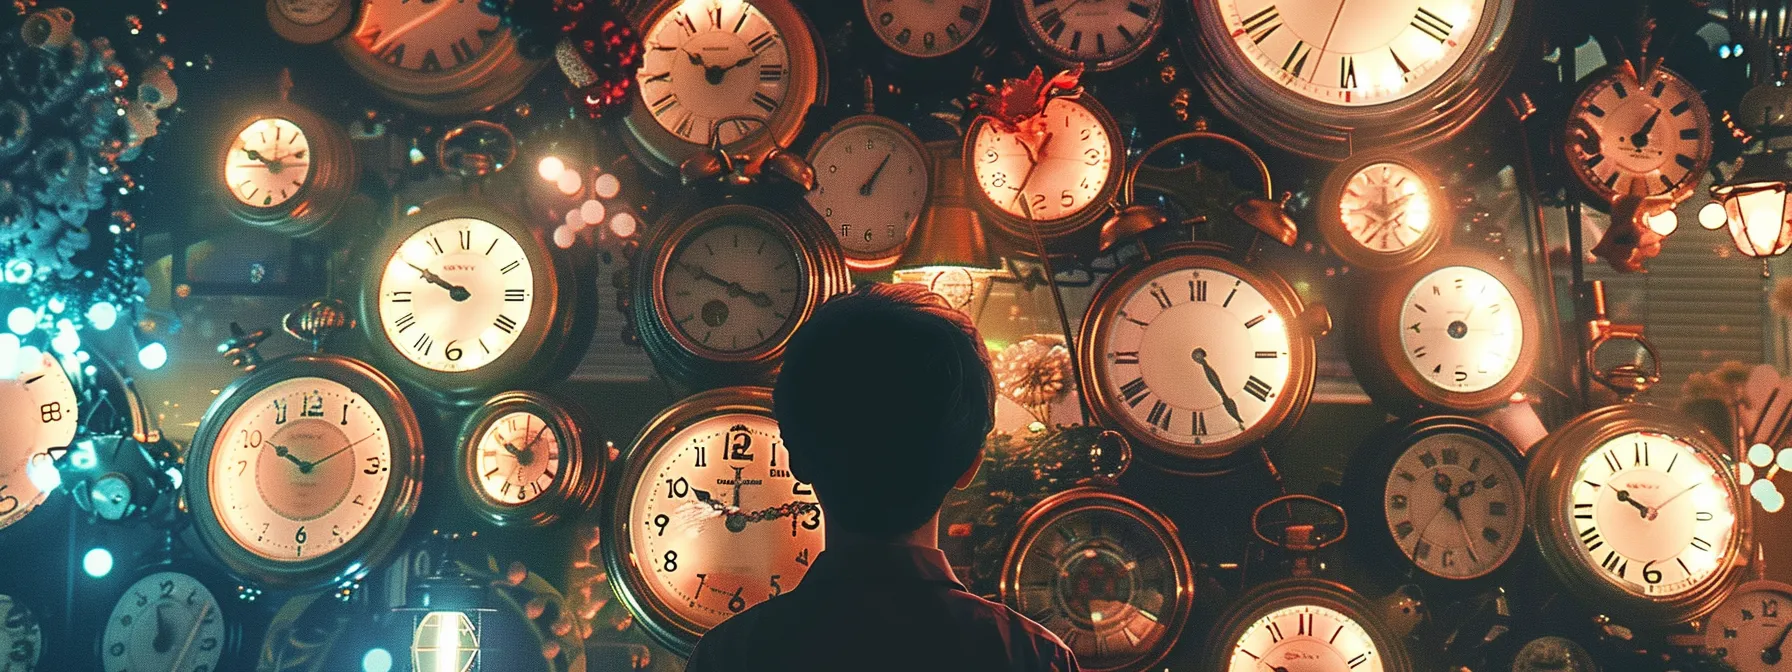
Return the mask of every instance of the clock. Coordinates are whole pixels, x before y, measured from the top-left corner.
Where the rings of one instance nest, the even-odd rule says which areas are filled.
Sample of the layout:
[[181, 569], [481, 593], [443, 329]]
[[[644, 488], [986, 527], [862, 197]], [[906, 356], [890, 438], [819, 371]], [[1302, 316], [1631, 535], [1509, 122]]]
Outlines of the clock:
[[1009, 127], [989, 117], [978, 116], [967, 131], [963, 155], [968, 175], [977, 188], [971, 191], [970, 197], [1004, 233], [1020, 240], [1030, 240], [1035, 227], [1046, 239], [1072, 235], [1108, 213], [1125, 167], [1124, 152], [1117, 123], [1091, 95], [1052, 96], [1037, 114]]
[[1082, 669], [1139, 671], [1154, 667], [1173, 647], [1190, 612], [1194, 591], [1190, 564], [1173, 524], [1165, 517], [1128, 498], [1093, 488], [1075, 488], [1046, 497], [1024, 515], [1002, 566], [1001, 601], [1052, 631], [1074, 652]]
[[1729, 594], [1749, 525], [1749, 504], [1723, 452], [1724, 444], [1691, 420], [1661, 408], [1642, 404], [1622, 404], [1587, 412], [1548, 435], [1531, 450], [1526, 484], [1531, 526], [1545, 562], [1569, 591], [1633, 627], [1667, 625], [1688, 621], [1713, 610]]
[[1014, 4], [1024, 34], [1039, 52], [1053, 62], [1068, 66], [1082, 65], [1093, 71], [1111, 70], [1131, 61], [1148, 48], [1163, 24], [1166, 0], [1139, 0], [1095, 2], [1076, 0], [1030, 0]]
[[1596, 74], [1570, 107], [1564, 155], [1577, 179], [1602, 203], [1611, 203], [1621, 195], [1667, 196], [1676, 202], [1688, 196], [1699, 183], [1712, 154], [1711, 119], [1699, 91], [1673, 71], [1655, 65], [1640, 73], [1627, 61]]
[[228, 659], [239, 643], [235, 624], [228, 621], [222, 603], [206, 585], [192, 575], [163, 568], [136, 579], [118, 598], [107, 619], [99, 643], [101, 661], [106, 672], [126, 672], [130, 670], [170, 670], [176, 672], [211, 672], [231, 667], [242, 662]]
[[396, 386], [376, 369], [356, 360], [327, 355], [297, 355], [265, 363], [221, 392], [202, 417], [185, 461], [184, 474], [194, 525], [203, 547], [232, 573], [274, 588], [312, 588], [355, 577], [377, 566], [394, 547], [414, 511], [421, 487], [423, 446], [415, 414]]
[[270, 25], [281, 38], [299, 44], [315, 44], [336, 38], [346, 30], [354, 12], [354, 5], [348, 0], [266, 0], [266, 12]]
[[408, 0], [359, 0], [358, 17], [349, 33], [336, 42], [347, 64], [381, 94], [412, 109], [435, 115], [461, 115], [489, 109], [518, 94], [545, 61], [524, 58], [518, 51], [515, 38], [496, 15], [485, 13], [474, 0], [438, 0], [434, 2], [412, 2]]
[[1369, 522], [1365, 529], [1370, 542], [1361, 547], [1377, 560], [1369, 566], [1384, 565], [1383, 558], [1403, 557], [1402, 570], [1415, 567], [1424, 577], [1452, 581], [1466, 581], [1487, 576], [1502, 568], [1516, 551], [1524, 534], [1525, 516], [1522, 459], [1514, 446], [1494, 429], [1468, 418], [1435, 416], [1411, 423], [1392, 426], [1368, 440], [1345, 476], [1352, 519]]
[[538, 228], [527, 225], [519, 216], [486, 200], [449, 195], [409, 209], [388, 228], [372, 254], [361, 292], [361, 306], [374, 360], [383, 367], [435, 394], [461, 399], [538, 381], [555, 373], [552, 369], [572, 338], [577, 291], [561, 288], [581, 286]]
[[827, 221], [853, 270], [865, 272], [883, 270], [893, 266], [900, 257], [929, 198], [931, 187], [930, 157], [917, 137], [906, 127], [890, 119], [872, 115], [860, 115], [843, 120], [819, 138], [809, 152], [808, 161], [815, 169], [816, 187], [806, 195], [810, 206]]
[[618, 596], [656, 640], [679, 655], [688, 656], [702, 634], [737, 612], [796, 587], [824, 544], [822, 513], [811, 487], [793, 478], [772, 410], [769, 388], [737, 387], [707, 391], [683, 400], [655, 417], [620, 459], [616, 490], [606, 505], [605, 518], [613, 531], [603, 548], [605, 565]]
[[1510, 266], [1512, 262], [1462, 248], [1440, 252], [1360, 288], [1354, 337], [1346, 349], [1359, 382], [1375, 401], [1397, 414], [1414, 414], [1429, 410], [1479, 411], [1506, 404], [1524, 385], [1537, 358], [1542, 336], [1532, 297]]
[[825, 101], [825, 68], [811, 26], [790, 0], [659, 0], [641, 4], [631, 16], [635, 26], [641, 26], [646, 49], [636, 80], [638, 85], [629, 113], [624, 119], [625, 139], [653, 170], [670, 173], [693, 154], [708, 148], [714, 139], [732, 152], [757, 156], [777, 147], [788, 147], [799, 131], [810, 107]]
[[8, 672], [31, 672], [35, 670], [43, 652], [43, 634], [39, 619], [24, 602], [13, 596], [0, 594], [0, 650], [5, 652], [7, 667]]
[[1413, 263], [1430, 253], [1443, 239], [1450, 223], [1442, 185], [1422, 164], [1400, 153], [1367, 152], [1351, 157], [1331, 170], [1317, 201], [1319, 228], [1331, 249], [1350, 264], [1369, 270], [1386, 270]]
[[224, 208], [238, 220], [255, 227], [294, 237], [309, 236], [323, 229], [338, 214], [354, 192], [357, 169], [355, 155], [344, 131], [308, 110], [285, 102], [251, 113], [226, 126], [228, 134], [219, 164]]
[[1240, 598], [1221, 618], [1208, 643], [1208, 668], [1233, 672], [1264, 672], [1271, 669], [1305, 670], [1351, 670], [1355, 672], [1408, 672], [1412, 665], [1399, 639], [1374, 617], [1370, 606], [1344, 585], [1322, 580], [1295, 578], [1267, 583]]
[[1370, 145], [1411, 149], [1446, 138], [1463, 128], [1498, 91], [1518, 60], [1520, 24], [1529, 14], [1525, 0], [1374, 0], [1340, 3], [1333, 0], [1185, 0], [1192, 4], [1195, 27], [1188, 35], [1196, 52], [1193, 61], [1209, 64], [1197, 72], [1204, 87], [1220, 110], [1261, 138], [1289, 150], [1320, 158], [1343, 159], [1356, 147]]
[[1792, 631], [1792, 586], [1777, 581], [1757, 580], [1742, 584], [1712, 612], [1704, 625], [1704, 650], [1738, 672], [1773, 672], [1782, 668], [1788, 631]]
[[1173, 461], [1216, 460], [1292, 426], [1307, 405], [1314, 378], [1314, 330], [1305, 320], [1323, 314], [1322, 309], [1306, 315], [1298, 297], [1282, 278], [1267, 270], [1252, 270], [1214, 254], [1216, 247], [1182, 244], [1132, 263], [1111, 275], [1097, 290], [1082, 323], [1077, 356], [1090, 405], [1106, 426], [1122, 432], [1152, 455]]
[[80, 413], [77, 397], [67, 373], [53, 354], [41, 353], [32, 358], [19, 357], [26, 364], [14, 379], [0, 379], [0, 434], [10, 439], [0, 443], [0, 530], [18, 522], [43, 502], [56, 483], [55, 467], [48, 451], [69, 446], [77, 432]]
[[1512, 672], [1597, 672], [1600, 668], [1590, 653], [1573, 640], [1561, 636], [1547, 635], [1527, 641], [1515, 655], [1510, 668]]
[[598, 491], [607, 455], [596, 454], [596, 446], [587, 444], [571, 410], [549, 397], [534, 392], [516, 391], [497, 395], [484, 403], [470, 415], [459, 440], [459, 491], [463, 502], [476, 513], [499, 525], [518, 523], [545, 525], [564, 515], [589, 508]]
[[866, 18], [873, 31], [884, 44], [901, 54], [918, 58], [931, 58], [951, 53], [968, 43], [981, 29], [990, 12], [990, 0], [862, 0]]

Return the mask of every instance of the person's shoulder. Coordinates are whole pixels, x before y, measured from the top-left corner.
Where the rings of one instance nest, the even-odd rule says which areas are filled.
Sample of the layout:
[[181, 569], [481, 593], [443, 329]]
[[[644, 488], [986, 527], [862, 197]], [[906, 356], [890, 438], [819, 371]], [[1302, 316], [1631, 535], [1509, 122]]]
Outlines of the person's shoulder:
[[790, 594], [785, 594], [755, 605], [727, 619], [708, 630], [700, 639], [687, 664], [687, 671], [710, 669], [710, 664], [726, 661], [737, 661], [752, 654], [752, 649], [759, 640], [754, 634], [766, 619], [777, 619], [791, 608]]
[[[1031, 652], [1039, 664], [1046, 665], [1048, 669], [1074, 670], [1074, 655], [1066, 644], [1054, 633], [1045, 627], [1007, 606], [967, 592], [955, 592], [955, 597], [969, 604], [1003, 629], [1009, 640], [1011, 652]], [[1025, 641], [1027, 646], [1015, 646]]]

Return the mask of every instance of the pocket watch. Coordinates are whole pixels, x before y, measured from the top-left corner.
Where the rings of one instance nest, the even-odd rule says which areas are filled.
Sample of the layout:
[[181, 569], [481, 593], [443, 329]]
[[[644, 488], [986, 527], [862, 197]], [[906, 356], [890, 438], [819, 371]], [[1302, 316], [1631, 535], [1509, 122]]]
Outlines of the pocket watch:
[[930, 155], [910, 129], [888, 118], [872, 115], [859, 115], [841, 121], [820, 137], [811, 149], [807, 160], [815, 169], [816, 187], [806, 195], [810, 206], [825, 219], [840, 244], [850, 269], [867, 272], [887, 269], [898, 261], [923, 210], [927, 207], [931, 189]]
[[626, 140], [653, 170], [670, 173], [687, 158], [709, 147], [714, 134], [730, 153], [758, 156], [774, 147], [788, 147], [800, 130], [810, 107], [825, 101], [825, 65], [811, 26], [790, 0], [659, 0], [641, 3], [630, 17], [641, 28], [646, 48], [636, 79], [639, 87], [624, 123]]
[[1649, 61], [1642, 72], [1625, 60], [1592, 77], [1570, 109], [1563, 153], [1577, 179], [1603, 203], [1611, 203], [1621, 195], [1670, 196], [1675, 202], [1688, 196], [1700, 181], [1712, 153], [1711, 120], [1699, 91], [1675, 73]]
[[1508, 268], [1512, 262], [1464, 249], [1443, 250], [1362, 288], [1354, 333], [1347, 349], [1354, 373], [1370, 396], [1394, 413], [1413, 413], [1428, 409], [1478, 411], [1504, 404], [1523, 387], [1536, 360], [1542, 337], [1533, 299], [1518, 276]]
[[255, 227], [294, 237], [312, 235], [330, 223], [353, 194], [357, 171], [355, 155], [343, 130], [308, 110], [285, 101], [251, 113], [226, 126], [227, 134], [218, 179], [227, 195], [222, 198], [226, 210], [238, 220]]
[[48, 451], [69, 446], [77, 432], [80, 414], [78, 400], [67, 372], [52, 354], [42, 352], [12, 379], [0, 379], [0, 435], [18, 438], [0, 442], [0, 530], [18, 522], [40, 505], [54, 488], [47, 478], [56, 470]]
[[1012, 125], [980, 115], [965, 133], [964, 168], [976, 187], [968, 196], [1005, 233], [1020, 240], [1030, 240], [1035, 226], [1046, 239], [1072, 235], [1108, 213], [1125, 167], [1123, 142], [1114, 119], [1090, 94], [1051, 96], [1037, 113]]
[[1023, 516], [1002, 568], [1001, 595], [1003, 602], [1055, 633], [1076, 655], [1080, 666], [1090, 670], [1146, 670], [1160, 662], [1174, 645], [1190, 612], [1194, 591], [1189, 561], [1171, 521], [1131, 499], [1094, 488], [1078, 488], [1057, 493], [1039, 502]]
[[9, 666], [16, 666], [11, 672], [34, 672], [42, 656], [44, 643], [41, 624], [36, 614], [20, 599], [10, 595], [0, 594], [0, 651], [4, 651]]
[[618, 462], [617, 481], [604, 513], [613, 534], [603, 548], [605, 565], [619, 598], [658, 642], [680, 655], [689, 656], [701, 634], [746, 608], [796, 587], [824, 543], [822, 512], [810, 486], [793, 478], [771, 406], [771, 390], [757, 387], [732, 387], [703, 392], [675, 404], [651, 420]]
[[203, 414], [183, 468], [190, 506], [201, 545], [231, 573], [275, 588], [306, 589], [357, 576], [378, 565], [394, 547], [414, 511], [421, 487], [423, 445], [417, 420], [408, 402], [389, 379], [365, 363], [339, 356], [302, 354], [270, 362], [228, 386]]
[[1792, 586], [1777, 581], [1755, 580], [1741, 584], [1710, 615], [1704, 626], [1704, 650], [1738, 672], [1775, 672], [1785, 659], [1787, 633], [1792, 630]]
[[100, 660], [106, 672], [126, 672], [130, 670], [169, 670], [177, 672], [211, 672], [236, 668], [246, 662], [238, 659], [242, 638], [239, 623], [230, 617], [224, 600], [196, 575], [161, 565], [142, 575], [119, 595], [106, 621], [98, 643]]
[[1148, 48], [1162, 26], [1165, 10], [1165, 0], [1130, 0], [1126, 2], [1060, 2], [1056, 0], [1029, 0], [1014, 3], [1023, 32], [1031, 44], [1046, 58], [1061, 65], [1082, 65], [1094, 71], [1110, 70], [1128, 63]]
[[355, 5], [348, 0], [266, 0], [266, 12], [270, 25], [281, 38], [299, 44], [315, 44], [336, 38], [344, 32], [353, 16]]
[[1208, 668], [1239, 672], [1264, 672], [1268, 670], [1351, 670], [1355, 672], [1408, 672], [1412, 665], [1400, 639], [1375, 617], [1369, 605], [1344, 585], [1319, 579], [1295, 578], [1268, 582], [1240, 598], [1221, 618], [1208, 643]]
[[1527, 641], [1514, 656], [1510, 668], [1511, 672], [1543, 672], [1547, 671], [1584, 672], [1597, 672], [1600, 668], [1591, 654], [1574, 640], [1555, 635], [1547, 635]]
[[1364, 152], [1334, 167], [1325, 182], [1318, 200], [1318, 227], [1332, 250], [1350, 264], [1370, 270], [1384, 270], [1410, 264], [1429, 254], [1440, 243], [1449, 227], [1448, 208], [1440, 183], [1421, 163], [1399, 152]]
[[459, 491], [463, 502], [481, 516], [497, 524], [549, 524], [563, 515], [587, 509], [597, 494], [607, 456], [594, 453], [597, 444], [587, 444], [572, 412], [560, 402], [539, 393], [515, 390], [492, 397], [470, 415], [459, 440]]
[[1464, 127], [1499, 90], [1520, 56], [1519, 25], [1530, 13], [1525, 0], [1430, 0], [1418, 3], [1359, 2], [1339, 3], [1328, 0], [1189, 0], [1195, 25], [1189, 35], [1198, 61], [1209, 65], [1197, 72], [1210, 97], [1225, 114], [1270, 143], [1309, 156], [1338, 159], [1367, 144], [1410, 149], [1449, 137]]
[[931, 58], [951, 53], [968, 43], [982, 28], [990, 12], [990, 0], [958, 0], [950, 2], [938, 0], [862, 0], [866, 18], [874, 33], [885, 45], [901, 54], [918, 58]]
[[501, 26], [499, 16], [484, 12], [477, 2], [412, 2], [408, 0], [358, 0], [358, 17], [349, 33], [336, 41], [339, 50], [350, 67], [384, 96], [413, 109], [435, 115], [458, 115], [489, 109], [518, 94], [545, 61], [525, 58], [518, 52], [516, 41], [509, 29]]

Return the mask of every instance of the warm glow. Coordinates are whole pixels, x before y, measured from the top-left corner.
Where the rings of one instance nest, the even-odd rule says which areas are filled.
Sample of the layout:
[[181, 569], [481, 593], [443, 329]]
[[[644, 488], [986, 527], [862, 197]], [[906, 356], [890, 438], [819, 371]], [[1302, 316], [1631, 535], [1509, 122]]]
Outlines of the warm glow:
[[465, 613], [452, 611], [437, 611], [428, 613], [418, 624], [412, 640], [413, 669], [419, 672], [466, 672], [470, 670], [479, 651], [479, 644], [472, 622]]
[[1699, 225], [1708, 230], [1716, 230], [1723, 227], [1728, 220], [1723, 205], [1715, 200], [1701, 207], [1698, 213]]
[[538, 174], [544, 180], [552, 182], [557, 182], [560, 176], [565, 170], [565, 166], [563, 162], [560, 158], [550, 155], [542, 158], [538, 165]]
[[1751, 257], [1775, 256], [1784, 252], [1792, 242], [1792, 225], [1788, 224], [1786, 210], [1787, 193], [1785, 184], [1780, 182], [1762, 182], [1734, 186], [1719, 195], [1725, 211], [1731, 236], [1740, 251]]
[[1678, 223], [1677, 216], [1672, 210], [1662, 212], [1647, 216], [1645, 221], [1650, 230], [1657, 234], [1665, 237], [1677, 230]]
[[233, 196], [242, 204], [263, 208], [270, 208], [282, 205], [298, 193], [308, 181], [311, 156], [307, 136], [292, 122], [283, 118], [270, 117], [257, 120], [239, 132], [225, 159], [224, 176]]

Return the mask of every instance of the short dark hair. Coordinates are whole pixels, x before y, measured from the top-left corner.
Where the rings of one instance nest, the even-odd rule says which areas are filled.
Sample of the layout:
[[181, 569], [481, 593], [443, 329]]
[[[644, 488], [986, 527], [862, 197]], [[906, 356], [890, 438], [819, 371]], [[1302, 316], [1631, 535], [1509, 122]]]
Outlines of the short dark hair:
[[828, 524], [880, 539], [914, 531], [936, 514], [948, 490], [980, 457], [984, 439], [993, 426], [995, 391], [986, 347], [969, 317], [942, 297], [918, 285], [873, 283], [827, 301], [792, 335], [774, 391], [774, 407], [795, 476], [814, 485], [826, 508]]

